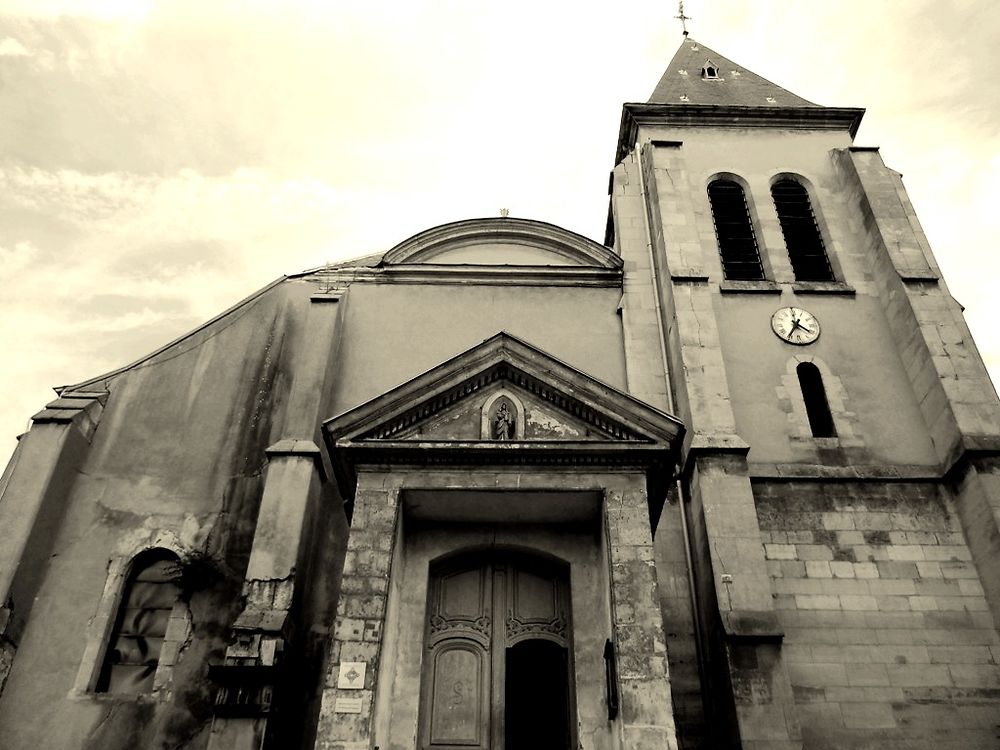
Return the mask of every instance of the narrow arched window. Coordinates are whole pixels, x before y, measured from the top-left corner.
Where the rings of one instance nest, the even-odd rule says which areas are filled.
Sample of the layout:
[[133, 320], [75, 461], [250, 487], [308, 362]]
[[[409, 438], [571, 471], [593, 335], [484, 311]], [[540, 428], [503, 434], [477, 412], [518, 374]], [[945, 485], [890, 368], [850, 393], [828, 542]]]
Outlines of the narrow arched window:
[[181, 593], [177, 580], [180, 565], [177, 556], [167, 550], [157, 549], [143, 553], [135, 558], [125, 585], [113, 629], [110, 636], [100, 674], [94, 689], [98, 692], [133, 694], [152, 692], [155, 674], [160, 660], [160, 654], [171, 615]]
[[744, 192], [740, 185], [730, 180], [718, 179], [709, 184], [708, 191], [723, 267], [725, 278], [735, 280], [762, 280], [764, 276], [761, 260]]
[[771, 189], [772, 195], [796, 281], [834, 281], [834, 276], [806, 189], [802, 184], [790, 179], [776, 181]]
[[836, 437], [836, 433], [833, 419], [819, 369], [813, 363], [803, 362], [798, 365], [796, 369], [810, 427], [813, 437]]

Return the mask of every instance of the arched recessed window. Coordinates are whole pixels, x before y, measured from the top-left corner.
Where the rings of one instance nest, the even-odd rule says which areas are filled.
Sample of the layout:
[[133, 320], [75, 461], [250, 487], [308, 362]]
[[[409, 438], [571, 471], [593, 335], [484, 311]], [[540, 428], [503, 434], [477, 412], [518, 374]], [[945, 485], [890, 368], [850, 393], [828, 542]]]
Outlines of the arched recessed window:
[[790, 179], [776, 181], [771, 189], [773, 199], [796, 280], [801, 281], [834, 281], [834, 276], [806, 189], [802, 184]]
[[169, 620], [182, 590], [177, 583], [179, 559], [168, 550], [156, 549], [141, 554], [135, 558], [124, 587], [116, 619], [109, 640], [95, 692], [135, 694], [152, 692], [154, 680]]
[[735, 280], [762, 280], [764, 276], [761, 260], [744, 192], [740, 185], [731, 180], [719, 179], [709, 184], [708, 191], [723, 267], [725, 278]]
[[803, 398], [810, 427], [813, 437], [836, 437], [836, 430], [819, 369], [813, 363], [804, 362], [797, 365], [796, 370]]

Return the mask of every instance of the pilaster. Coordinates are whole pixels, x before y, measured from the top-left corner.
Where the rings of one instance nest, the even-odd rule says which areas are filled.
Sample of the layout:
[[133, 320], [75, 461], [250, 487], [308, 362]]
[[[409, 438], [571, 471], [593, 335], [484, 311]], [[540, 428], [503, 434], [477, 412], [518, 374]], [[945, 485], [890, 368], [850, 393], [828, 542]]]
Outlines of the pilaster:
[[895, 341], [943, 469], [955, 480], [957, 508], [974, 561], [984, 582], [994, 620], [1000, 625], [1000, 482], [997, 477], [1000, 454], [1000, 401], [962, 314], [961, 306], [950, 296], [898, 173], [884, 165], [877, 149], [852, 148], [834, 153], [863, 220], [868, 257]]
[[772, 590], [744, 451], [710, 451], [694, 449], [688, 459], [686, 484], [690, 506], [689, 524], [694, 550], [695, 577], [698, 587], [711, 668], [709, 693], [713, 701], [712, 709], [717, 719], [730, 718], [731, 730], [728, 740], [747, 750], [795, 750], [802, 747], [793, 694], [781, 647], [783, 636], [773, 604]]
[[972, 455], [955, 468], [956, 509], [963, 528], [966, 541], [975, 562], [996, 629], [1000, 632], [1000, 457], [993, 455], [976, 456]]
[[661, 332], [650, 248], [639, 173], [638, 154], [634, 152], [626, 156], [616, 167], [612, 175], [612, 190], [611, 209], [616, 230], [615, 242], [624, 262], [623, 294], [619, 310], [622, 320], [627, 385], [629, 394], [661, 409], [669, 411], [669, 398], [666, 391], [663, 354], [660, 346]]
[[[209, 673], [219, 686], [210, 745], [211, 750], [250, 750], [260, 747], [267, 735], [276, 709], [295, 711], [293, 694], [301, 694], [307, 686], [289, 684], [293, 666], [289, 662], [297, 634], [305, 575], [308, 570], [312, 529], [317, 526], [324, 489], [329, 475], [316, 442], [336, 340], [337, 296], [315, 295], [309, 308], [300, 355], [291, 387], [282, 438], [266, 450], [268, 465], [249, 562], [243, 586], [244, 608], [233, 624], [233, 643], [227, 648], [224, 664], [212, 666]], [[343, 514], [342, 508], [331, 508], [330, 512]]]
[[32, 427], [21, 439], [0, 486], [0, 601], [0, 692], [13, 664], [19, 640], [45, 571], [51, 548], [75, 477], [86, 457], [91, 440], [99, 422], [108, 395], [103, 392], [66, 392], [33, 417]]
[[640, 162], [668, 357], [668, 376], [676, 411], [688, 426], [684, 455], [688, 531], [692, 549], [692, 565], [708, 674], [704, 674], [718, 741], [756, 750], [793, 750], [802, 747], [791, 686], [781, 653], [782, 636], [772, 602], [772, 593], [746, 460], [749, 447], [737, 433], [714, 302], [716, 286], [709, 283], [709, 268], [718, 269], [718, 263], [705, 258], [715, 241], [697, 214], [681, 142], [651, 141], [642, 145]]
[[835, 153], [864, 223], [868, 255], [891, 329], [939, 457], [947, 468], [966, 448], [1000, 449], [1000, 403], [959, 306], [947, 290], [905, 190], [900, 175], [886, 167], [876, 149], [852, 149]]
[[656, 277], [660, 280], [659, 293], [667, 338], [668, 372], [676, 413], [689, 426], [684, 447], [707, 442], [740, 446], [744, 443], [737, 436], [713, 299], [702, 243], [710, 239], [699, 234], [699, 222], [692, 199], [681, 143], [652, 141], [642, 145], [641, 164]]
[[652, 535], [649, 523], [646, 492], [639, 481], [633, 486], [606, 490], [605, 509], [611, 577], [613, 630], [617, 661], [623, 746], [632, 750], [674, 750], [678, 747], [672, 705], [666, 645], [658, 594]]
[[[373, 741], [374, 713], [384, 636], [390, 573], [397, 535], [396, 530], [399, 512], [399, 489], [382, 482], [382, 474], [359, 472], [357, 489], [344, 569], [342, 587], [330, 652], [330, 659], [322, 699], [316, 745], [316, 750], [370, 750]], [[364, 679], [358, 686], [338, 684], [343, 663], [363, 663]]]

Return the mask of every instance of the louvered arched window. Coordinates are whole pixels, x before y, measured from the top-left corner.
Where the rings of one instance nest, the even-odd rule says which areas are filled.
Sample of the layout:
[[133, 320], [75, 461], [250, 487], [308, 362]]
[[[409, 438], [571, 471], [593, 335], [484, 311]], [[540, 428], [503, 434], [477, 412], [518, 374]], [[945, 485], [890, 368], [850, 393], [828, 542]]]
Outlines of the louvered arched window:
[[797, 281], [834, 281], [834, 276], [832, 270], [806, 188], [800, 183], [790, 179], [782, 179], [772, 185], [771, 192], [784, 237], [790, 261]]
[[99, 678], [94, 688], [96, 692], [135, 694], [152, 692], [155, 674], [160, 660], [160, 654], [170, 618], [181, 591], [176, 581], [179, 568], [177, 556], [167, 550], [155, 549], [141, 554], [135, 558], [125, 584], [115, 623], [109, 639]]
[[813, 364], [809, 362], [804, 362], [797, 365], [796, 370], [803, 398], [810, 427], [813, 437], [836, 437], [836, 432], [831, 412], [819, 369]]
[[745, 195], [742, 187], [732, 180], [718, 179], [709, 184], [708, 191], [723, 267], [724, 278], [734, 280], [761, 280], [765, 277]]

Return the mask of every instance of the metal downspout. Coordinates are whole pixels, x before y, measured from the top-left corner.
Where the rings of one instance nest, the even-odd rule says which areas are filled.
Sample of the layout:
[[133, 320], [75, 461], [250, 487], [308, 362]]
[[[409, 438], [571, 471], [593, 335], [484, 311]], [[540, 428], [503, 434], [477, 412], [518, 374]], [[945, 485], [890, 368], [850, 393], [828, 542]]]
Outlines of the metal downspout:
[[[654, 251], [649, 219], [649, 198], [646, 188], [642, 159], [642, 148], [638, 144], [636, 148], [639, 185], [644, 205], [643, 220], [646, 233], [651, 279], [654, 295], [654, 306], [659, 336], [659, 345], [668, 411], [674, 415], [675, 404], [669, 374], [669, 368], [667, 352], [667, 341], [664, 328], [659, 279], [656, 270]], [[697, 657], [703, 693], [706, 679], [706, 667], [702, 637], [700, 608], [695, 584], [689, 528], [685, 506], [686, 496], [679, 474], [675, 479], [684, 546], [685, 562], [687, 571]]]

